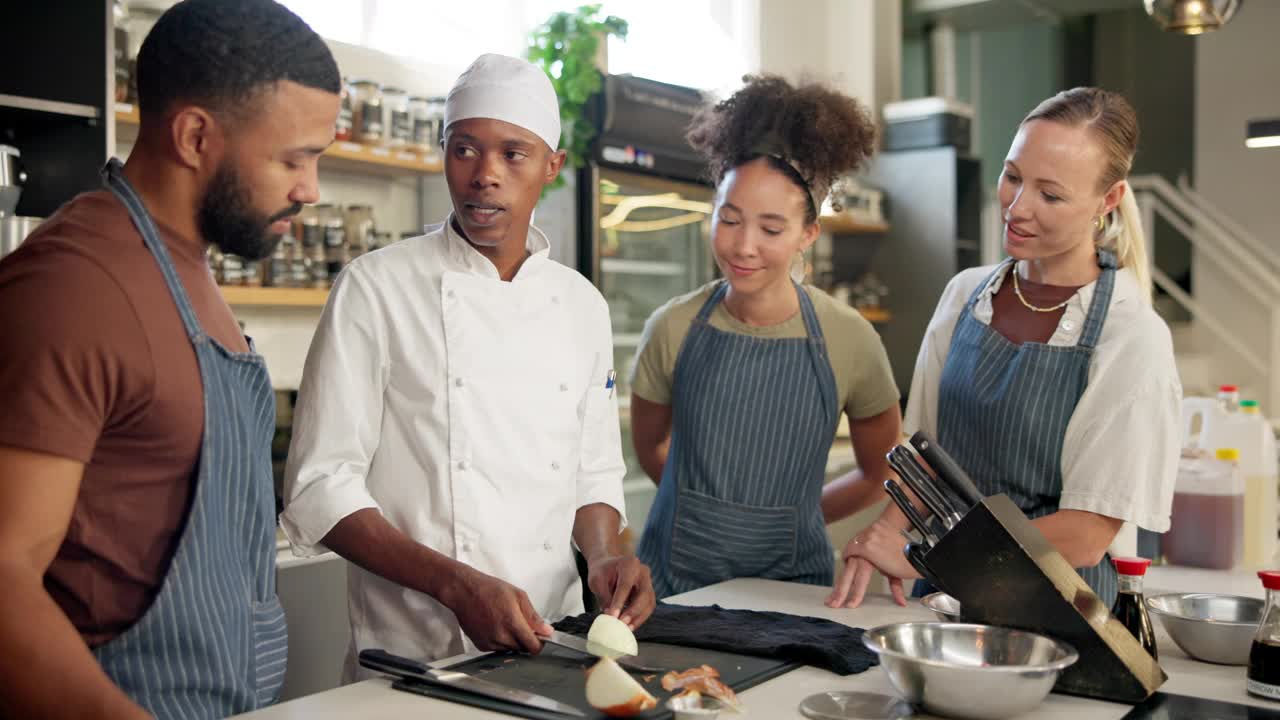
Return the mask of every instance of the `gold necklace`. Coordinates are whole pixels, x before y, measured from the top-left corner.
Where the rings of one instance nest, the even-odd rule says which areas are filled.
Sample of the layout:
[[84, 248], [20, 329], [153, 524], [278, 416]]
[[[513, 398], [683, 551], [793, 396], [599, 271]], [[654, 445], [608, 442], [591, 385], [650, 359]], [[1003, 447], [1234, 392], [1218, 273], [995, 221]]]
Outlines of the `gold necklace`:
[[1058, 304], [1048, 308], [1044, 308], [1033, 305], [1026, 300], [1021, 292], [1020, 288], [1017, 268], [1016, 263], [1010, 267], [1013, 278], [1013, 285], [1015, 294], [1023, 305], [1027, 308], [1033, 311], [1042, 313], [1053, 312], [1063, 308], [1071, 301], [1070, 297]]

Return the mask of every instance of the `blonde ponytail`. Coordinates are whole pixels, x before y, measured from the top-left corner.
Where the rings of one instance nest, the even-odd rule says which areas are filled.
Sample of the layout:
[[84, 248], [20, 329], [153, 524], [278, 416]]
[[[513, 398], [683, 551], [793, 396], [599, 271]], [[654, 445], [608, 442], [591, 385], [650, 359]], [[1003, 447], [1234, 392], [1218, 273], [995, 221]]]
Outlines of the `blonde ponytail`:
[[1141, 215], [1131, 186], [1124, 180], [1124, 191], [1120, 203], [1108, 216], [1103, 234], [1103, 246], [1114, 251], [1117, 256], [1120, 268], [1129, 268], [1134, 274], [1138, 282], [1143, 300], [1150, 304], [1152, 296], [1152, 284], [1144, 229], [1141, 222]]

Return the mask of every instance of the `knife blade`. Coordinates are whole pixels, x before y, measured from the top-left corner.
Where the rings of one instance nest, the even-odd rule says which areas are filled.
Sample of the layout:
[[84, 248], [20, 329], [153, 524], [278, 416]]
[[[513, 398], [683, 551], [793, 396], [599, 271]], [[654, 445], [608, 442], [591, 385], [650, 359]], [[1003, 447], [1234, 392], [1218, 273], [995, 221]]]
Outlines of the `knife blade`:
[[934, 470], [940, 479], [945, 483], [962, 499], [967, 503], [966, 511], [982, 501], [984, 497], [972, 479], [960, 465], [924, 431], [918, 431], [910, 439], [910, 443], [920, 455]]
[[[580, 653], [592, 657], [600, 657], [601, 655], [591, 650], [586, 640], [560, 631], [553, 630], [550, 636], [539, 636], [542, 640]], [[662, 673], [667, 671], [663, 668], [659, 668], [644, 665], [640, 659], [633, 655], [610, 655], [621, 666], [627, 669], [645, 673]]]
[[512, 703], [578, 717], [586, 717], [585, 713], [577, 708], [550, 698], [519, 689], [509, 687], [457, 671], [435, 669], [414, 660], [395, 655], [380, 649], [365, 649], [358, 655], [360, 666], [399, 677], [429, 682]]

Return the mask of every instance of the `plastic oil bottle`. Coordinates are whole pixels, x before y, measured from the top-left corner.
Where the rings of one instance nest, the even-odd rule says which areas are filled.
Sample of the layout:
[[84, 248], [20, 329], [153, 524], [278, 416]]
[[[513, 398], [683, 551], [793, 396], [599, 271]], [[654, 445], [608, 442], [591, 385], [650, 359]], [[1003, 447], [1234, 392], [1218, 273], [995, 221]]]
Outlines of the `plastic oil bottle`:
[[1232, 569], [1243, 561], [1244, 523], [1244, 482], [1238, 467], [1239, 451], [1234, 448], [1218, 449], [1214, 458], [1185, 457], [1180, 461], [1173, 502], [1170, 530], [1162, 537], [1161, 547], [1164, 558], [1172, 564], [1215, 569]]

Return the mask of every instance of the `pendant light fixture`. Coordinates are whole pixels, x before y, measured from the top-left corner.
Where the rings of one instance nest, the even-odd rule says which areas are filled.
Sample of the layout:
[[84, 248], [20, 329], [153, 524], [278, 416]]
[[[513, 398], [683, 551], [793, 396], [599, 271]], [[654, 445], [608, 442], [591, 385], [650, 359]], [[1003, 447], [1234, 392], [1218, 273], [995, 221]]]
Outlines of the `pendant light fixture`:
[[1197, 35], [1216, 30], [1227, 23], [1237, 11], [1243, 0], [1144, 0], [1145, 10], [1163, 30], [1189, 35]]

